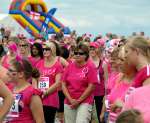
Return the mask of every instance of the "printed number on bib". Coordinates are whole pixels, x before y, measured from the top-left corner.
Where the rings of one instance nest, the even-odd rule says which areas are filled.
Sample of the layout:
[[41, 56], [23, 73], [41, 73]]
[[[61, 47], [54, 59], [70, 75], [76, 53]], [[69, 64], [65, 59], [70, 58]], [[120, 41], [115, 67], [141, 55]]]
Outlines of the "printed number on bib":
[[39, 83], [38, 84], [38, 88], [43, 89], [48, 89], [49, 87], [49, 77], [41, 77]]
[[16, 94], [15, 96], [14, 94], [15, 99], [12, 106], [10, 110], [10, 112], [14, 112], [18, 113], [19, 111], [19, 103], [21, 96], [20, 94]]
[[19, 111], [19, 101], [17, 100], [15, 100], [10, 110], [11, 112], [15, 112], [18, 113]]
[[9, 113], [7, 115], [5, 120], [8, 121], [10, 121], [12, 118], [19, 117], [19, 102], [22, 96], [21, 94], [14, 94], [14, 97], [15, 99]]

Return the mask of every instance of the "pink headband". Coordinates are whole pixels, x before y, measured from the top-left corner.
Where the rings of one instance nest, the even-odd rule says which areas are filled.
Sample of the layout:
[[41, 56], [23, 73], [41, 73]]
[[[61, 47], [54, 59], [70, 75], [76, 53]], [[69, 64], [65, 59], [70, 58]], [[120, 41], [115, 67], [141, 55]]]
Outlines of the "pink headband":
[[12, 43], [8, 45], [8, 49], [12, 50], [13, 52], [17, 52], [18, 48], [17, 50], [17, 45], [14, 43]]

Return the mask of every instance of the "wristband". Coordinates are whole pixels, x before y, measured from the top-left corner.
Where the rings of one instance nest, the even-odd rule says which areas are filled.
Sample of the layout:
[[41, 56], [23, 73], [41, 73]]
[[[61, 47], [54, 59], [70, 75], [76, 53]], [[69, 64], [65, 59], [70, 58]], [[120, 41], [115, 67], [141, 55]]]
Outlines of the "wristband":
[[48, 96], [49, 92], [47, 91], [45, 91], [45, 95]]

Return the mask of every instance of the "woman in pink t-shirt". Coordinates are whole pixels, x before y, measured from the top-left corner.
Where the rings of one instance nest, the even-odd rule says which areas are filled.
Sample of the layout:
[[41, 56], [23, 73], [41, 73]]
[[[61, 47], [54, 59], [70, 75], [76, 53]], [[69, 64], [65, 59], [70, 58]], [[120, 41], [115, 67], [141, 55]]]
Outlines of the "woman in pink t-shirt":
[[30, 51], [30, 43], [26, 40], [28, 39], [20, 39], [18, 45], [19, 43], [19, 52], [22, 58], [26, 58], [26, 59], [30, 57], [31, 56]]
[[45, 42], [43, 45], [43, 53], [44, 59], [41, 60], [36, 66], [39, 70], [41, 74], [40, 78], [38, 80], [37, 86], [43, 93], [43, 101], [42, 99], [44, 112], [45, 122], [48, 123], [54, 123], [55, 116], [56, 112], [59, 107], [58, 89], [61, 83], [60, 82], [60, 77], [63, 70], [61, 62], [59, 57], [56, 56], [56, 47], [57, 49], [56, 43], [52, 42]]
[[132, 80], [135, 74], [135, 69], [126, 62], [124, 58], [124, 51], [125, 53], [124, 47], [119, 47], [121, 48], [115, 48], [111, 54], [110, 64], [111, 62], [112, 64], [112, 70], [116, 70], [120, 73], [116, 74], [113, 75], [115, 76], [110, 76], [108, 83], [107, 89], [107, 93], [108, 95], [105, 102], [109, 102], [107, 103], [105, 103], [105, 107], [106, 107], [108, 112], [110, 112], [110, 118], [113, 123], [117, 115], [115, 114], [113, 116], [113, 120], [111, 114], [117, 112], [118, 106], [120, 109], [122, 105], [119, 104], [123, 104], [126, 92], [131, 85]]
[[[110, 106], [110, 115], [109, 120], [113, 122], [114, 122], [116, 118], [118, 113], [120, 112], [124, 102], [125, 102], [125, 96], [129, 88], [130, 86], [131, 88], [133, 78], [136, 72], [137, 71], [133, 68], [135, 67], [130, 66], [124, 58], [124, 56], [125, 52], [124, 47], [120, 47], [122, 48], [119, 48], [118, 60], [117, 60], [120, 72], [121, 72], [117, 78], [116, 79], [115, 85], [112, 89], [109, 95], [108, 101]], [[119, 108], [119, 112], [118, 110]]]
[[126, 49], [125, 47], [126, 52], [125, 53], [125, 57], [129, 64], [130, 64], [136, 68], [138, 72], [137, 73], [133, 81], [133, 87], [137, 87], [136, 88], [141, 86], [146, 85], [150, 83], [150, 65], [149, 67], [150, 61], [149, 63], [150, 55], [150, 46], [148, 40], [143, 37], [137, 36], [139, 37], [133, 37], [128, 39], [128, 43], [126, 45]]
[[[108, 103], [105, 102], [108, 102], [108, 99], [107, 99], [111, 91], [115, 85], [116, 83], [116, 79], [119, 75], [120, 72], [118, 70], [119, 67], [117, 63], [118, 57], [118, 52], [119, 50], [115, 48], [112, 53], [111, 51], [109, 55], [109, 62], [108, 61], [107, 64], [109, 63], [111, 65], [111, 70], [108, 75], [107, 77], [109, 78], [104, 77], [106, 78], [105, 81], [105, 98], [103, 100], [103, 105], [102, 110], [100, 116], [100, 120], [102, 121], [104, 120], [104, 116], [106, 114], [108, 114], [108, 112], [106, 111], [110, 110], [110, 107], [108, 107]], [[107, 71], [105, 70], [105, 66], [104, 69], [104, 75]], [[106, 121], [108, 119], [106, 118], [105, 118]], [[104, 64], [106, 64], [105, 62]]]
[[83, 44], [79, 44], [75, 49], [74, 54], [75, 61], [68, 66], [65, 71], [62, 78], [63, 83], [62, 86], [63, 91], [66, 97], [65, 102], [64, 109], [65, 123], [81, 123], [86, 122], [84, 123], [89, 123], [91, 119], [92, 107], [94, 96], [93, 89], [94, 91], [95, 85], [97, 82], [98, 84], [97, 76], [97, 72], [94, 64], [91, 63], [88, 59], [89, 55], [89, 51], [88, 46], [87, 46]]
[[133, 68], [135, 67], [130, 66], [124, 58], [124, 47], [122, 47], [119, 52], [118, 63], [121, 73], [117, 76], [116, 80], [115, 85], [112, 89], [109, 95], [108, 100], [110, 106], [110, 110], [109, 121], [114, 122], [115, 122], [116, 119], [118, 114], [119, 114], [122, 108], [125, 101], [126, 95], [128, 91], [128, 90], [131, 86], [132, 85], [132, 81], [136, 72], [137, 71]]
[[94, 64], [95, 64], [97, 72], [98, 82], [96, 85], [94, 93], [94, 97], [96, 108], [96, 110], [98, 118], [99, 123], [100, 123], [100, 119], [99, 118], [101, 111], [103, 103], [104, 91], [105, 93], [104, 86], [104, 71], [102, 67], [102, 55], [103, 47], [101, 46], [96, 42], [91, 42], [90, 45], [90, 61], [91, 59]]
[[137, 88], [140, 87], [142, 88], [140, 88], [131, 93], [128, 98], [126, 102], [125, 103], [125, 108], [123, 109], [128, 109], [133, 108], [138, 109], [142, 112], [144, 117], [145, 123], [147, 123], [149, 122], [149, 118], [150, 114], [149, 115], [150, 110], [149, 107], [150, 103], [148, 99], [149, 99], [150, 74], [149, 60], [150, 58], [150, 46], [148, 40], [143, 37], [138, 37], [140, 36], [136, 37], [130, 38], [126, 46], [126, 52], [125, 56], [129, 63], [130, 64], [136, 68], [138, 72], [137, 73], [133, 81], [133, 85], [131, 85]]
[[39, 43], [33, 43], [35, 44], [31, 45], [31, 56], [29, 57], [28, 58], [32, 65], [35, 66], [36, 66], [37, 63], [42, 59], [43, 59], [43, 52], [42, 45]]
[[[36, 78], [37, 77], [38, 77], [36, 72], [33, 70], [32, 66], [28, 61], [24, 59], [19, 59], [21, 60], [13, 60], [10, 65], [9, 70], [8, 69], [9, 82], [11, 82], [8, 86], [12, 92], [14, 96], [15, 101], [14, 102], [8, 115], [7, 114], [7, 119], [8, 123], [44, 123], [44, 117], [42, 103], [40, 96], [41, 92], [40, 92], [32, 87], [32, 86], [28, 81], [28, 79], [32, 77], [32, 76]], [[38, 72], [37, 69], [36, 71]]]

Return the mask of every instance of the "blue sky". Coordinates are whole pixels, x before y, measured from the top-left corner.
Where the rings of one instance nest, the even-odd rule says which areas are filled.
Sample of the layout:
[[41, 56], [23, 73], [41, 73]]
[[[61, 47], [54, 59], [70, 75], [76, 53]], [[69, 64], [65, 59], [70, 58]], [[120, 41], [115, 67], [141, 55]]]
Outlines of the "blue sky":
[[[110, 32], [124, 35], [128, 35], [132, 33], [134, 31], [138, 32], [141, 31], [145, 31], [146, 34], [150, 36], [150, 0], [43, 0], [46, 2], [47, 6], [49, 9], [54, 7], [58, 8], [57, 13], [56, 11], [55, 17], [59, 20], [64, 24], [72, 29], [76, 29], [79, 34], [85, 33], [86, 32], [91, 33], [95, 35], [101, 33], [101, 34], [105, 34], [106, 32]], [[0, 13], [8, 13], [8, 7], [11, 2], [11, 0], [0, 0], [0, 5], [4, 5], [0, 7]]]

